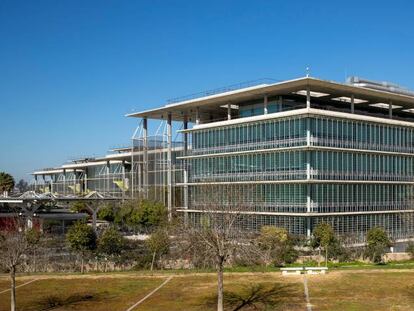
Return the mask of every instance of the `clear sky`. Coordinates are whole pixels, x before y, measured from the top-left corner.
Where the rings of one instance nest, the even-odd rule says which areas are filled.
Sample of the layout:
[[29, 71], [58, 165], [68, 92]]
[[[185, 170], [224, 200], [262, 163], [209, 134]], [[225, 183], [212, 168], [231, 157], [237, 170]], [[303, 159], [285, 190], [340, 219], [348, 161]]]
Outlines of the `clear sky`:
[[16, 179], [29, 179], [28, 175], [33, 169], [58, 165], [76, 156], [104, 154], [109, 147], [128, 144], [138, 120], [124, 118], [125, 113], [161, 106], [169, 98], [260, 78], [288, 79], [304, 76], [306, 66], [311, 66], [311, 76], [344, 82], [346, 75], [357, 75], [372, 79], [389, 80], [414, 89], [414, 1], [241, 1], [196, 1], [141, 1], [1, 0], [0, 5], [0, 102], [1, 120], [0, 169], [12, 173]]

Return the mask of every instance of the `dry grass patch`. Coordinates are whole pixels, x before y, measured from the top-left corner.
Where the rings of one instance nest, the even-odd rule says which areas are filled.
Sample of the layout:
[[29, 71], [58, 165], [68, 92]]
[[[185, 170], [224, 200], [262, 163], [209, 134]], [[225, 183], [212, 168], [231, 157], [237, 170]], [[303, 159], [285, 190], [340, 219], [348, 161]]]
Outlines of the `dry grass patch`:
[[[18, 310], [36, 311], [41, 310], [94, 310], [98, 311], [117, 310], [124, 310], [134, 302], [142, 298], [151, 290], [159, 285], [161, 278], [107, 278], [102, 276], [99, 278], [50, 278], [42, 279], [23, 287], [17, 289], [17, 302]], [[10, 299], [8, 293], [4, 293], [0, 300], [0, 311], [4, 311], [9, 310]]]
[[371, 271], [368, 270], [364, 271], [334, 271], [325, 276], [310, 276], [308, 282], [311, 302], [315, 310], [345, 310], [354, 311], [361, 310], [365, 311], [396, 310], [414, 310], [414, 271], [410, 270], [400, 270], [396, 271], [388, 270], [381, 270]]
[[[150, 298], [140, 305], [139, 310], [146, 311], [156, 311], [167, 310], [171, 311], [188, 310], [200, 311], [209, 310], [214, 310], [215, 299], [216, 295], [216, 274], [199, 274], [201, 275], [183, 276], [179, 276], [175, 277], [167, 284]], [[303, 288], [300, 278], [282, 278], [279, 273], [226, 273], [224, 277], [224, 287], [226, 292], [230, 292], [238, 294], [243, 292], [251, 285], [261, 284], [266, 288], [270, 288], [276, 284], [289, 284], [289, 295], [281, 305], [279, 310], [303, 310], [305, 306], [303, 296]], [[252, 310], [252, 308], [246, 308], [242, 310]]]

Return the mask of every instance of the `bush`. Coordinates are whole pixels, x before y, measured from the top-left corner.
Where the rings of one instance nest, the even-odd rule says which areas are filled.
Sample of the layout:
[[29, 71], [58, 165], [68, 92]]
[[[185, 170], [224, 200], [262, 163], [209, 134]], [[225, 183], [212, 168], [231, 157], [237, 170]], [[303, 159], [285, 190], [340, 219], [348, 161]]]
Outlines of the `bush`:
[[118, 209], [116, 214], [114, 218], [115, 223], [120, 226], [126, 228], [130, 230], [141, 232], [151, 232], [157, 227], [162, 225], [166, 223], [167, 219], [167, 211], [164, 205], [160, 203], [147, 200], [133, 200], [131, 201], [127, 201]]
[[375, 227], [368, 231], [366, 239], [367, 245], [365, 251], [365, 256], [375, 263], [378, 264], [383, 262], [383, 256], [391, 245], [391, 242], [383, 228]]
[[261, 252], [264, 263], [267, 265], [271, 263], [276, 266], [280, 266], [286, 264], [294, 262], [298, 258], [298, 253], [295, 248], [296, 240], [291, 237], [285, 229], [272, 226], [263, 226], [259, 235], [256, 241], [258, 247]]
[[108, 221], [113, 223], [119, 210], [114, 204], [106, 203], [108, 204], [103, 205], [99, 211], [98, 214], [98, 219]]
[[412, 260], [413, 258], [414, 260], [414, 242], [410, 242], [407, 244], [406, 251], [410, 256]]

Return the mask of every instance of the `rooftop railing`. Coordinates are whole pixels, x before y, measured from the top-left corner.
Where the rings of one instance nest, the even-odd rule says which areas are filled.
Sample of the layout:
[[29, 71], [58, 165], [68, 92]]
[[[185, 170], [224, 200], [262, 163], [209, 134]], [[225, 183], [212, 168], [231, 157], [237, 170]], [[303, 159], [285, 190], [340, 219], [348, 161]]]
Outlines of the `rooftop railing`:
[[171, 104], [189, 100], [197, 98], [210, 96], [222, 93], [233, 91], [240, 89], [257, 86], [263, 84], [271, 84], [282, 81], [270, 78], [262, 78], [260, 79], [252, 80], [239, 83], [219, 88], [209, 90], [195, 93], [187, 95], [169, 99], [167, 101], [168, 104]]

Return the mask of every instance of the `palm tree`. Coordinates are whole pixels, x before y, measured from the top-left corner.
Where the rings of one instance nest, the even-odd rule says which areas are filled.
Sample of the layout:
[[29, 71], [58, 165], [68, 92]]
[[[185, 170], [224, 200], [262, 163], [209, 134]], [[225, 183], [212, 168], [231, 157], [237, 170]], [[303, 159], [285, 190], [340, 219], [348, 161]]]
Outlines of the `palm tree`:
[[14, 187], [15, 183], [14, 178], [9, 174], [4, 172], [0, 172], [0, 194], [2, 191], [4, 196], [8, 196], [8, 192], [12, 191]]

